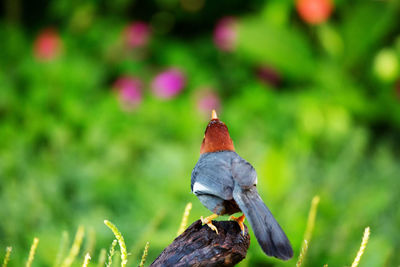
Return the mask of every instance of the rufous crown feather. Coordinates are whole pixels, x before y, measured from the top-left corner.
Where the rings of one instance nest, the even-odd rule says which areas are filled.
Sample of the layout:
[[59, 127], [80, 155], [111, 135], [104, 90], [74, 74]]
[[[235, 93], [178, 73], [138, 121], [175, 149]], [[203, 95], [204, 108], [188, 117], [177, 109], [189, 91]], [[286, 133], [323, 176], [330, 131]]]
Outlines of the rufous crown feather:
[[221, 121], [219, 119], [215, 110], [212, 110], [211, 120], [207, 126], [204, 137], [201, 147], [200, 152], [201, 154], [222, 151], [235, 151], [232, 139], [230, 137], [228, 129], [226, 125]]

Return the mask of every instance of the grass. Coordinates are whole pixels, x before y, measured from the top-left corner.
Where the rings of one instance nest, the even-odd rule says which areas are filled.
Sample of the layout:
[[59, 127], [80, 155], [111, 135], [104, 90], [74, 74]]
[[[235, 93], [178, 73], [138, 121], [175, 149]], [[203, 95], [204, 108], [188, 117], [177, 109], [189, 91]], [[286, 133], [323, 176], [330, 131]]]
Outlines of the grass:
[[56, 258], [54, 265], [54, 267], [59, 266], [63, 258], [68, 246], [68, 241], [69, 237], [68, 232], [64, 231], [63, 231], [59, 247]]
[[[123, 235], [114, 224], [107, 220], [104, 220], [105, 225], [110, 229], [111, 229], [116, 238], [111, 244], [108, 255], [108, 260], [106, 263], [106, 251], [103, 247], [100, 252], [97, 265], [98, 267], [102, 266], [111, 267], [113, 262], [113, 257], [116, 253], [115, 248], [117, 243], [119, 244], [121, 257], [121, 267], [125, 267], [128, 262], [128, 256], [126, 246]], [[84, 236], [84, 226], [79, 226], [74, 239], [73, 243], [67, 256], [64, 260], [61, 265], [59, 263], [68, 240], [68, 234], [63, 232], [59, 250], [56, 257], [55, 266], [70, 267], [76, 259], [79, 253]], [[319, 196], [315, 196], [312, 200], [308, 216], [307, 224], [303, 242], [296, 265], [296, 267], [301, 267], [306, 258], [307, 252], [311, 242], [311, 239], [315, 225], [318, 206], [320, 200]], [[370, 229], [368, 226], [364, 232], [360, 247], [351, 267], [358, 267], [358, 266], [367, 246], [370, 235]], [[31, 267], [33, 262], [38, 245], [39, 239], [35, 237], [31, 246], [28, 259], [26, 263], [26, 267]], [[183, 232], [186, 227], [192, 204], [188, 203], [185, 208], [179, 229], [178, 234]], [[149, 247], [149, 242], [147, 242], [144, 249], [139, 265], [140, 267], [144, 267], [148, 255]], [[12, 249], [12, 247], [7, 247], [2, 267], [7, 267]], [[82, 267], [87, 267], [91, 261], [91, 257], [89, 253], [86, 253], [83, 262]], [[328, 267], [328, 264], [324, 264], [323, 267]]]
[[115, 236], [118, 241], [120, 247], [121, 255], [121, 267], [123, 267], [127, 265], [128, 259], [127, 250], [124, 239], [121, 233], [118, 229], [114, 224], [107, 220], [104, 220], [105, 225], [111, 229]]
[[139, 265], [140, 267], [144, 267], [145, 262], [148, 254], [149, 244], [149, 242], [147, 242], [145, 246], [143, 254]]
[[88, 252], [85, 256], [84, 261], [82, 267], [87, 267], [89, 263], [91, 258]]
[[39, 239], [35, 237], [31, 246], [28, 259], [26, 263], [26, 267], [31, 267], [32, 263], [34, 259], [35, 254], [39, 241]]
[[117, 241], [115, 238], [111, 244], [109, 251], [108, 258], [108, 260], [106, 264], [107, 267], [111, 267], [112, 263], [112, 259], [115, 253], [115, 247], [117, 243]]
[[82, 242], [84, 235], [84, 228], [83, 226], [79, 226], [77, 231], [75, 237], [74, 241], [67, 257], [66, 257], [61, 265], [61, 267], [69, 267], [74, 261], [78, 254], [79, 253]]
[[12, 246], [11, 248], [10, 246], [6, 248], [6, 252], [3, 263], [2, 267], [7, 267], [7, 265], [10, 259], [10, 257], [12, 250]]
[[308, 245], [311, 239], [313, 230], [314, 230], [315, 222], [317, 211], [318, 205], [320, 200], [320, 196], [314, 196], [311, 203], [311, 206], [308, 217], [306, 231], [305, 231], [303, 243], [301, 249], [296, 266], [296, 267], [300, 267], [302, 264], [304, 260], [308, 250]]
[[107, 251], [106, 253], [106, 249], [102, 248], [100, 252], [97, 266], [100, 267], [105, 265], [106, 255]]
[[177, 232], [177, 236], [178, 236], [183, 233], [187, 226], [188, 218], [190, 214], [190, 212], [192, 208], [192, 203], [190, 202], [186, 205], [185, 209], [180, 226]]
[[358, 252], [355, 259], [354, 260], [351, 266], [352, 267], [357, 267], [359, 264], [361, 258], [365, 250], [369, 239], [370, 233], [370, 229], [371, 228], [367, 227], [364, 232], [361, 244]]
[[[315, 196], [312, 200], [310, 209], [308, 217], [306, 229], [303, 242], [296, 265], [296, 267], [300, 267], [303, 263], [306, 257], [309, 246], [314, 228], [318, 205], [320, 200], [319, 196]], [[364, 232], [360, 248], [351, 266], [352, 267], [357, 267], [364, 252], [366, 248], [369, 238], [370, 233], [370, 229], [371, 228], [367, 227]], [[324, 267], [328, 267], [328, 264], [324, 264]]]

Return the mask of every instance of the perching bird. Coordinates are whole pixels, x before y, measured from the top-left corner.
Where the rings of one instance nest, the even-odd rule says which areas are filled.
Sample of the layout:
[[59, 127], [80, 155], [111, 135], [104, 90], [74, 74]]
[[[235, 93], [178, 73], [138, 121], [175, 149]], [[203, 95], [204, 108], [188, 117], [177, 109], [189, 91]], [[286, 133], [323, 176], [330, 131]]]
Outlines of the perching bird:
[[218, 233], [217, 228], [212, 224], [212, 220], [221, 215], [230, 215], [240, 211], [244, 214], [238, 218], [231, 216], [231, 219], [237, 220], [244, 234], [244, 228], [243, 223], [246, 216], [258, 241], [265, 254], [284, 260], [290, 259], [293, 255], [293, 251], [289, 241], [282, 229], [260, 197], [256, 189], [257, 181], [257, 175], [255, 170], [252, 165], [242, 158], [236, 153], [226, 125], [218, 119], [216, 112], [213, 109], [212, 118], [206, 129], [200, 152], [200, 157], [192, 172], [191, 179], [191, 187], [192, 191], [198, 198], [202, 204], [215, 214], [202, 219], [203, 224], [207, 224], [210, 228]]

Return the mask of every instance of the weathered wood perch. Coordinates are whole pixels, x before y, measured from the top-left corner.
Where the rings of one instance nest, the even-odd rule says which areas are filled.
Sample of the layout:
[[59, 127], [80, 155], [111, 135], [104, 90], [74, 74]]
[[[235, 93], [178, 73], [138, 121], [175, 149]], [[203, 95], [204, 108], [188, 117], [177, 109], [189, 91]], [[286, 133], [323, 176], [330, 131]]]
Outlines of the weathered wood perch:
[[206, 225], [203, 226], [199, 219], [190, 226], [167, 247], [156, 259], [150, 266], [202, 266], [233, 266], [245, 258], [250, 242], [250, 238], [247, 227], [245, 225], [245, 235], [242, 235], [240, 228], [237, 222], [233, 221], [213, 221], [213, 224], [217, 227], [219, 234], [217, 234]]

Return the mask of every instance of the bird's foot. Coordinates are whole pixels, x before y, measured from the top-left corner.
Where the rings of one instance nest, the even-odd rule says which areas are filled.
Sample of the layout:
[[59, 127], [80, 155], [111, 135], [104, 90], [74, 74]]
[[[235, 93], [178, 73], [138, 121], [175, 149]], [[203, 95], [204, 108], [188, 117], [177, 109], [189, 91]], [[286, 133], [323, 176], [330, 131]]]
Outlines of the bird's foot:
[[202, 215], [201, 218], [200, 218], [203, 224], [207, 224], [208, 226], [209, 227], [218, 234], [218, 229], [217, 231], [216, 225], [215, 227], [212, 223], [212, 220], [218, 217], [218, 215], [217, 214], [213, 214], [209, 216], [205, 218], [204, 219]]
[[228, 219], [236, 221], [239, 225], [240, 228], [242, 232], [243, 237], [245, 234], [245, 230], [244, 225], [245, 215], [243, 214], [242, 216], [238, 217], [230, 216], [230, 218]]

